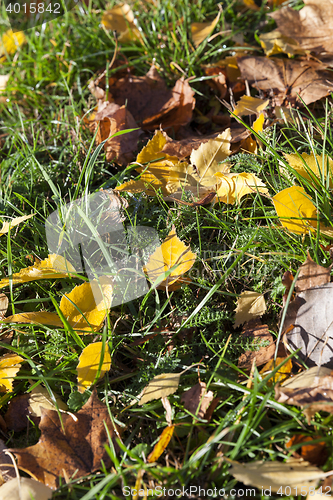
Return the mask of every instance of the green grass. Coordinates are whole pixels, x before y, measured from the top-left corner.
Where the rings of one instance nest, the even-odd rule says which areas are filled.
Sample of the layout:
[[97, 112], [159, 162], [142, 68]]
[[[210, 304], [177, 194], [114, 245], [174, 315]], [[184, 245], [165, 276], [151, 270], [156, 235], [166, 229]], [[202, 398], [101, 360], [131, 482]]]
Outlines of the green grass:
[[[194, 486], [226, 490], [245, 488], [228, 473], [229, 466], [223, 457], [242, 462], [258, 460], [284, 460], [289, 453], [284, 444], [295, 434], [320, 435], [331, 453], [332, 415], [318, 412], [309, 426], [299, 408], [278, 404], [274, 397], [274, 388], [255, 369], [251, 389], [246, 387], [247, 378], [237, 366], [238, 357], [246, 348], [257, 349], [240, 338], [240, 328], [233, 329], [234, 311], [237, 297], [243, 290], [255, 290], [266, 295], [267, 311], [263, 318], [276, 338], [284, 290], [280, 279], [285, 270], [295, 272], [306, 257], [308, 248], [315, 262], [329, 266], [329, 256], [319, 245], [330, 242], [319, 235], [299, 236], [282, 230], [270, 197], [257, 195], [246, 197], [237, 205], [218, 204], [197, 208], [167, 203], [160, 198], [123, 195], [128, 199], [127, 222], [156, 229], [162, 241], [174, 224], [178, 235], [198, 256], [189, 274], [193, 282], [170, 294], [160, 291], [113, 308], [101, 334], [77, 338], [71, 328], [53, 329], [44, 326], [20, 325], [4, 326], [3, 333], [14, 330], [12, 345], [0, 344], [27, 359], [15, 380], [13, 393], [4, 396], [1, 412], [5, 413], [9, 399], [28, 390], [28, 380], [42, 383], [60, 395], [72, 412], [80, 409], [91, 392], [77, 393], [76, 368], [83, 346], [101, 338], [108, 341], [112, 357], [112, 369], [98, 385], [99, 397], [108, 404], [112, 415], [124, 428], [120, 454], [116, 457], [112, 448], [108, 449], [113, 469], [62, 485], [52, 499], [123, 499], [122, 487], [135, 487], [137, 476], [144, 471], [145, 484], [170, 489]], [[88, 9], [83, 5], [59, 19], [27, 32], [27, 44], [0, 69], [11, 76], [1, 110], [2, 142], [1, 157], [0, 216], [17, 216], [35, 212], [36, 216], [1, 238], [0, 245], [1, 278], [32, 264], [27, 255], [45, 259], [48, 253], [44, 224], [48, 216], [62, 204], [101, 188], [112, 188], [135, 175], [106, 162], [103, 150], [94, 156], [97, 146], [82, 119], [95, 105], [88, 89], [89, 78], [108, 66], [115, 49], [114, 38], [100, 27], [103, 4], [94, 1]], [[213, 93], [201, 78], [203, 74], [202, 65], [212, 63], [236, 50], [231, 35], [243, 33], [245, 43], [256, 44], [255, 34], [273, 26], [267, 17], [264, 2], [260, 12], [249, 11], [234, 2], [223, 2], [223, 13], [215, 31], [232, 30], [193, 49], [188, 35], [190, 23], [214, 18], [217, 12], [216, 1], [195, 2], [159, 0], [156, 8], [145, 2], [134, 4], [133, 11], [142, 30], [144, 45], [120, 45], [118, 58], [135, 67], [136, 74], [145, 75], [153, 60], [170, 86], [181, 76], [174, 61], [187, 77], [197, 77], [192, 84], [200, 113], [209, 111]], [[330, 108], [320, 103], [311, 108], [312, 118], [307, 122], [301, 112], [295, 125], [274, 125], [261, 136], [263, 146], [256, 155], [238, 154], [231, 157], [234, 172], [251, 171], [265, 182], [271, 196], [297, 182], [305, 187], [326, 222], [331, 223], [331, 191], [322, 183], [314, 185], [289, 170], [286, 175], [280, 168], [284, 152], [333, 153], [333, 143]], [[161, 401], [129, 406], [154, 376], [166, 372], [179, 372], [186, 369], [177, 392], [169, 398], [173, 409], [174, 437], [156, 465], [145, 460], [167, 424]], [[82, 281], [72, 278], [51, 281], [42, 280], [4, 289], [10, 299], [9, 314], [42, 310], [55, 311], [61, 297]], [[211, 421], [198, 421], [184, 409], [180, 395], [196, 383], [199, 363], [201, 379], [219, 400]], [[32, 433], [6, 434], [8, 447], [25, 447], [37, 442], [39, 432], [37, 426]], [[143, 345], [132, 344], [137, 340], [152, 333], [158, 333]], [[329, 471], [333, 467], [331, 454], [323, 468]], [[1, 28], [8, 29], [3, 17]]]

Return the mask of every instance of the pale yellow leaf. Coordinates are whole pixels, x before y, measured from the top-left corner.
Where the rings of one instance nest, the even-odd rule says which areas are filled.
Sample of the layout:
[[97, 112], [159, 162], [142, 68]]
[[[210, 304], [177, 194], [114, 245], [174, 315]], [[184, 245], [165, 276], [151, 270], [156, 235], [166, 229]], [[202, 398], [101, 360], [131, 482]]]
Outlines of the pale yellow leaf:
[[33, 479], [23, 477], [19, 478], [12, 479], [8, 481], [0, 487], [0, 500], [49, 500], [52, 498], [53, 490], [47, 486], [40, 482]]
[[166, 373], [155, 376], [152, 380], [145, 388], [142, 396], [139, 402], [139, 405], [142, 405], [152, 400], [157, 399], [161, 399], [162, 397], [166, 397], [174, 393], [178, 388], [181, 373]]
[[151, 282], [153, 283], [162, 275], [176, 265], [178, 266], [170, 273], [171, 274], [158, 285], [161, 287], [169, 286], [176, 282], [179, 278], [191, 268], [195, 262], [196, 256], [177, 236], [174, 225], [169, 234], [162, 244], [160, 245], [150, 257], [144, 269], [148, 275]]
[[237, 104], [234, 110], [234, 114], [237, 116], [246, 116], [254, 114], [258, 115], [267, 107], [269, 103], [269, 99], [265, 100], [257, 98], [250, 96], [243, 95]]
[[[66, 278], [72, 273], [76, 273], [74, 267], [65, 259], [61, 256], [55, 254], [51, 254], [46, 259], [26, 268], [20, 270], [20, 272], [13, 274], [12, 280], [13, 284], [18, 284], [43, 279]], [[9, 278], [5, 278], [0, 281], [0, 288], [2, 288], [9, 285]]]
[[4, 355], [0, 357], [0, 392], [8, 392], [12, 391], [13, 387], [13, 382], [16, 375], [21, 367], [21, 362], [25, 361], [23, 358], [13, 353], [9, 353]]
[[[83, 393], [92, 385], [95, 380], [98, 370], [102, 354], [103, 342], [96, 342], [90, 344], [84, 348], [79, 358], [79, 363], [77, 367], [78, 379], [78, 392]], [[99, 378], [103, 377], [105, 373], [109, 371], [111, 366], [111, 358], [108, 344], [105, 344], [105, 349]]]
[[215, 19], [211, 22], [193, 23], [191, 25], [191, 33], [193, 42], [195, 47], [198, 47], [211, 33], [217, 24], [219, 20], [220, 15], [220, 11]]
[[329, 177], [329, 184], [331, 188], [333, 186], [333, 182], [332, 178], [333, 174], [333, 160], [326, 155], [324, 157], [324, 161], [322, 155], [317, 155], [302, 153], [301, 155], [294, 153], [292, 154], [286, 154], [284, 155], [290, 166], [300, 175], [304, 178], [309, 180], [313, 182], [314, 176], [321, 180], [325, 183], [328, 175]]
[[292, 377], [285, 381], [281, 384], [284, 388], [293, 389], [297, 389], [308, 388], [314, 384], [316, 377], [322, 377], [329, 376], [332, 370], [324, 367], [314, 366]]
[[252, 319], [263, 315], [266, 310], [266, 306], [264, 296], [254, 291], [244, 291], [239, 295], [237, 302], [236, 313], [235, 317], [234, 328]]
[[68, 409], [67, 405], [63, 402], [59, 396], [53, 392], [57, 405], [56, 406], [47, 389], [40, 385], [32, 390], [29, 395], [29, 410], [32, 415], [37, 417], [41, 417], [41, 408], [52, 410], [56, 410], [57, 408], [61, 411], [65, 411]]
[[6, 221], [3, 222], [3, 225], [0, 231], [0, 236], [2, 236], [4, 234], [8, 233], [10, 226], [11, 228], [13, 227], [20, 224], [20, 223], [25, 221], [29, 219], [35, 215], [35, 214], [36, 213], [25, 216], [18, 217], [10, 220], [8, 222]]
[[192, 165], [194, 165], [197, 170], [200, 184], [204, 186], [216, 186], [216, 177], [213, 175], [218, 172], [229, 172], [230, 168], [229, 164], [224, 163], [222, 166], [220, 162], [224, 161], [231, 154], [230, 147], [231, 134], [230, 127], [216, 138], [204, 143], [197, 149], [192, 151], [190, 159]]
[[119, 42], [124, 43], [129, 43], [135, 41], [140, 41], [142, 44], [142, 38], [140, 32], [136, 26], [134, 22], [135, 18], [130, 6], [126, 3], [122, 3], [124, 4], [117, 5], [110, 10], [105, 11], [102, 17], [102, 23], [106, 29], [113, 31], [117, 31], [117, 35]]
[[214, 175], [219, 179], [220, 183], [217, 190], [218, 201], [233, 205], [236, 201], [239, 203], [242, 197], [248, 194], [255, 194], [259, 192], [266, 195], [268, 191], [263, 182], [253, 174], [244, 172], [239, 174], [235, 173], [221, 173], [219, 172]]
[[158, 459], [162, 454], [168, 445], [172, 437], [174, 430], [175, 426], [173, 425], [169, 425], [169, 426], [165, 428], [160, 436], [160, 437], [153, 450], [148, 457], [148, 463], [152, 463], [157, 461]]

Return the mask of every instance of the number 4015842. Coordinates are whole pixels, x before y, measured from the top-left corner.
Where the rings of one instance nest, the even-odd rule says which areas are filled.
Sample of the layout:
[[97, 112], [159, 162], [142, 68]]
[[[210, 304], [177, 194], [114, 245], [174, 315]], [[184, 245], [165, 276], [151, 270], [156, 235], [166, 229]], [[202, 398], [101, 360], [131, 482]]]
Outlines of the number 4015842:
[[6, 12], [19, 14], [20, 13], [31, 14], [38, 13], [40, 14], [46, 12], [56, 14], [61, 14], [60, 7], [61, 7], [60, 3], [53, 3], [55, 4], [50, 3], [46, 6], [42, 1], [37, 3], [25, 3], [21, 5], [20, 3], [9, 3], [6, 8]]
[[313, 495], [318, 494], [323, 496], [323, 497], [327, 496], [331, 496], [331, 486], [321, 487], [319, 489], [315, 489], [315, 487], [294, 487], [286, 486], [282, 487], [282, 485], [277, 492], [278, 495], [282, 495], [287, 496], [296, 495], [294, 496], [300, 495], [306, 497], [310, 499]]

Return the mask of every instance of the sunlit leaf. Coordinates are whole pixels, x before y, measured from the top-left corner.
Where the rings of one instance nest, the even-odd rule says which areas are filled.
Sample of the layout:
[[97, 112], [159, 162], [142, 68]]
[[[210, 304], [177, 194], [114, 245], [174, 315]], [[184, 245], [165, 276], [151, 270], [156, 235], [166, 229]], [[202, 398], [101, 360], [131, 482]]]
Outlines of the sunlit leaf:
[[16, 375], [21, 367], [21, 362], [26, 361], [22, 357], [12, 353], [8, 353], [0, 357], [0, 392], [8, 392], [12, 391], [13, 387], [13, 382]]
[[157, 461], [159, 457], [160, 457], [168, 445], [172, 437], [174, 430], [175, 426], [174, 425], [170, 425], [164, 429], [157, 442], [152, 452], [148, 457], [148, 463], [152, 463]]
[[[96, 342], [90, 344], [84, 348], [79, 358], [79, 363], [77, 367], [78, 379], [78, 391], [82, 393], [92, 385], [97, 375], [101, 357], [103, 348], [103, 342]], [[111, 366], [111, 358], [108, 344], [105, 344], [104, 354], [99, 378], [103, 377], [105, 373], [109, 371]]]
[[217, 24], [219, 20], [220, 15], [220, 11], [215, 19], [211, 22], [204, 22], [198, 23], [200, 22], [192, 23], [191, 26], [191, 33], [193, 42], [195, 47], [198, 47], [211, 33]]
[[233, 205], [236, 201], [239, 203], [242, 197], [248, 194], [254, 194], [258, 192], [265, 194], [269, 192], [262, 181], [252, 173], [243, 172], [239, 174], [235, 173], [216, 173], [215, 176], [220, 182], [217, 192], [218, 201]]
[[234, 111], [235, 116], [246, 116], [254, 114], [259, 114], [267, 107], [269, 103], [269, 99], [265, 100], [249, 96], [243, 95], [238, 103]]
[[19, 217], [12, 219], [8, 221], [4, 221], [3, 224], [3, 225], [0, 231], [0, 236], [2, 236], [4, 234], [8, 233], [10, 226], [11, 228], [13, 227], [20, 224], [20, 223], [25, 221], [29, 219], [35, 215], [36, 214], [30, 214], [30, 215]]
[[254, 318], [262, 316], [266, 310], [266, 306], [264, 296], [254, 291], [243, 291], [238, 298], [235, 317], [234, 328]]
[[292, 232], [299, 234], [308, 234], [310, 224], [312, 227], [317, 225], [317, 210], [310, 197], [306, 193], [303, 187], [297, 186], [292, 186], [276, 194], [273, 198], [273, 202], [278, 216], [282, 225]]
[[23, 32], [14, 32], [10, 29], [3, 34], [0, 44], [0, 62], [6, 61], [6, 54], [12, 55], [16, 52], [18, 47], [22, 46], [26, 42], [26, 38]]
[[301, 155], [294, 153], [292, 154], [286, 154], [284, 155], [290, 166], [300, 175], [304, 178], [313, 181], [314, 175], [325, 182], [328, 174], [329, 178], [329, 184], [331, 188], [333, 185], [332, 174], [333, 176], [333, 160], [326, 155], [325, 155], [323, 159], [322, 155], [317, 155], [302, 153]]
[[135, 41], [140, 41], [142, 44], [142, 38], [140, 32], [136, 26], [134, 22], [134, 15], [132, 11], [130, 6], [126, 3], [122, 3], [122, 4], [114, 6], [111, 10], [105, 11], [102, 17], [102, 23], [106, 29], [113, 31], [117, 31], [117, 35], [119, 42], [124, 43], [129, 43]]
[[174, 393], [178, 388], [179, 383], [180, 379], [180, 373], [164, 373], [154, 377], [149, 384], [145, 388], [142, 396], [139, 402], [139, 405], [142, 405], [152, 400], [156, 399], [160, 399], [168, 396]]

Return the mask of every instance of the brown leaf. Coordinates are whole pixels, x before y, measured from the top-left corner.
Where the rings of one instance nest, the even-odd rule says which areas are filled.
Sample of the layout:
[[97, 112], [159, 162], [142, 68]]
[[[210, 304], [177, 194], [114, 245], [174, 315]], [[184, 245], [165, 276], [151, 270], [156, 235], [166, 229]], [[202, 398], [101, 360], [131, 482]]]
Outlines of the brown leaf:
[[[293, 456], [296, 458], [302, 458], [307, 461], [315, 465], [323, 466], [326, 461], [328, 456], [326, 448], [326, 441], [321, 442], [312, 444], [305, 444], [293, 452]], [[304, 443], [315, 440], [321, 438], [321, 436], [315, 435], [311, 436], [307, 436], [303, 434], [298, 434], [293, 436], [286, 444], [287, 449], [295, 445], [300, 443]]]
[[249, 56], [238, 59], [238, 64], [243, 78], [248, 80], [251, 85], [256, 88], [265, 92], [266, 97], [271, 97], [273, 106], [285, 106], [288, 102], [293, 106], [302, 106], [301, 98], [307, 105], [328, 95], [333, 88], [333, 81], [332, 74], [327, 71], [320, 71], [321, 65], [313, 62], [306, 62], [273, 58]]
[[7, 426], [9, 430], [13, 430], [15, 432], [19, 432], [27, 428], [29, 411], [29, 394], [23, 394], [12, 398], [8, 405], [8, 408], [4, 416], [5, 421]]
[[306, 261], [301, 265], [300, 270], [295, 287], [296, 292], [299, 293], [308, 289], [322, 285], [330, 282], [330, 278], [331, 266], [326, 268], [319, 265], [315, 263], [308, 252]]
[[214, 395], [212, 391], [207, 391], [205, 382], [199, 382], [194, 386], [184, 393], [181, 398], [181, 402], [183, 402], [186, 409], [191, 413], [201, 419], [205, 418], [205, 415], [210, 405], [214, 398]]
[[[98, 111], [94, 118], [95, 126], [99, 124], [99, 128], [96, 139], [98, 144], [105, 140], [117, 132], [128, 129], [134, 129], [138, 127], [130, 111], [124, 106], [120, 106], [114, 103], [105, 102], [99, 105]], [[107, 161], [116, 160], [121, 164], [126, 164], [133, 160], [133, 151], [136, 150], [138, 138], [142, 132], [140, 129], [135, 131], [123, 134], [109, 139], [104, 146]]]
[[115, 438], [117, 433], [110, 419], [107, 408], [98, 398], [95, 389], [88, 401], [76, 415], [68, 414], [61, 414], [65, 431], [63, 432], [57, 411], [43, 409], [40, 426], [41, 436], [37, 444], [23, 449], [16, 449], [10, 450], [16, 455], [19, 467], [53, 489], [58, 487], [58, 476], [66, 476], [70, 477], [75, 473], [76, 479], [100, 469], [102, 459], [107, 469], [112, 464], [103, 444], [109, 443], [105, 425], [106, 425], [117, 449]]
[[332, 0], [304, 0], [305, 6], [299, 10], [295, 10], [289, 7], [285, 7], [270, 14], [276, 22], [281, 33], [296, 40], [303, 49], [320, 54], [333, 52], [333, 47], [332, 43], [333, 37], [333, 5]]
[[269, 332], [267, 325], [257, 324], [253, 325], [252, 321], [245, 324], [241, 335], [241, 339], [244, 340], [248, 338], [253, 340], [252, 344], [253, 346], [264, 341], [269, 342], [269, 344], [265, 346], [261, 346], [257, 351], [247, 350], [246, 352], [242, 353], [238, 360], [238, 367], [243, 370], [250, 370], [254, 359], [257, 367], [266, 363], [274, 356], [275, 346], [272, 335]]

